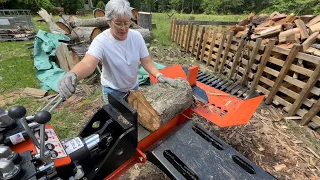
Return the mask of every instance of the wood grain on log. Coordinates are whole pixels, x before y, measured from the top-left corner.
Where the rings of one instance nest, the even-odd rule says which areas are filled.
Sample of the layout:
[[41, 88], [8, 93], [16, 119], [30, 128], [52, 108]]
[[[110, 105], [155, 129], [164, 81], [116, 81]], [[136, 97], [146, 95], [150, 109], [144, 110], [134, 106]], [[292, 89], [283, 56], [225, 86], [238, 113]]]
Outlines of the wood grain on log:
[[61, 19], [57, 22], [56, 23], [60, 28], [66, 32], [66, 34], [71, 34], [72, 28], [73, 27], [71, 27], [67, 24], [64, 22], [65, 21]]
[[73, 68], [80, 60], [78, 56], [74, 53], [68, 49], [67, 44], [63, 43], [62, 43], [57, 47], [56, 51], [57, 61], [57, 63], [61, 69], [62, 69], [66, 72], [67, 72]]
[[99, 28], [93, 27], [75, 27], [71, 33], [70, 37], [73, 41], [74, 40], [82, 42], [91, 42], [96, 36], [102, 32]]
[[105, 15], [105, 14], [104, 10], [97, 8], [93, 11], [93, 16], [96, 18], [100, 17], [104, 17]]
[[311, 20], [305, 25], [308, 27], [310, 27], [315, 24], [319, 22], [320, 22], [320, 15], [317, 16]]
[[161, 127], [164, 124], [185, 110], [190, 107], [193, 101], [193, 93], [191, 88], [188, 82], [182, 79], [177, 79], [178, 83], [178, 87], [172, 87], [166, 83], [158, 83], [147, 87], [140, 90], [136, 90], [132, 91], [128, 97], [128, 101], [130, 105], [137, 110], [139, 123], [150, 131], [154, 131]]

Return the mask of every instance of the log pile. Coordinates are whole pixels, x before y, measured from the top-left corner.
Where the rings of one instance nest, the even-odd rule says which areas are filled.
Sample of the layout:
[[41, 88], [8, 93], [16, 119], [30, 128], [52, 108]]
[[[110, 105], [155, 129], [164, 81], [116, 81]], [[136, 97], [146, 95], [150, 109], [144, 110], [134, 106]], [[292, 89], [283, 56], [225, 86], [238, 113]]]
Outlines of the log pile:
[[0, 41], [10, 41], [25, 40], [29, 40], [33, 38], [34, 38], [34, 31], [24, 28], [21, 28], [17, 29], [0, 29]]
[[246, 36], [250, 24], [255, 26], [254, 33], [251, 37], [252, 39], [261, 38], [263, 39], [262, 43], [267, 44], [270, 39], [276, 39], [276, 45], [284, 48], [291, 49], [294, 44], [298, 44], [302, 45], [302, 50], [300, 51], [319, 56], [320, 54], [320, 34], [319, 36], [320, 28], [320, 15], [316, 16], [310, 15], [297, 16], [293, 14], [288, 15], [283, 13], [274, 12], [269, 16], [262, 14], [255, 16], [251, 13], [247, 18], [241, 21], [235, 26], [231, 27], [228, 31], [233, 31], [238, 38]]

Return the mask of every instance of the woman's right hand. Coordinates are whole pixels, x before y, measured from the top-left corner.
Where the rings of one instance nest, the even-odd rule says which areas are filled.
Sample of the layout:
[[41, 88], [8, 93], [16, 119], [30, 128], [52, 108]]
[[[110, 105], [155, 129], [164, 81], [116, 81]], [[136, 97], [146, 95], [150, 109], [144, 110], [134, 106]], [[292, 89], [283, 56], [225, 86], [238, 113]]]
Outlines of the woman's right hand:
[[78, 80], [77, 79], [77, 75], [73, 72], [67, 72], [63, 78], [59, 80], [58, 86], [59, 94], [66, 99], [72, 96], [76, 89], [76, 85]]

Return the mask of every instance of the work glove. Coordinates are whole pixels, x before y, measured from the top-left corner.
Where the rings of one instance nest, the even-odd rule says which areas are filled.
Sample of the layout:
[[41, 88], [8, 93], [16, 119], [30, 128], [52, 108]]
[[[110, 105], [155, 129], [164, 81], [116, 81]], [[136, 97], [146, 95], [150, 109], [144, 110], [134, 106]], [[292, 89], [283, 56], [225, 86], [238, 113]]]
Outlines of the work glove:
[[159, 82], [163, 83], [167, 83], [171, 86], [173, 87], [177, 86], [177, 83], [175, 79], [170, 78], [163, 76], [164, 75], [160, 73], [160, 75], [159, 73], [156, 77]]
[[78, 80], [77, 79], [77, 75], [73, 72], [67, 72], [63, 78], [59, 80], [58, 86], [59, 94], [66, 99], [72, 96], [76, 89], [76, 85]]

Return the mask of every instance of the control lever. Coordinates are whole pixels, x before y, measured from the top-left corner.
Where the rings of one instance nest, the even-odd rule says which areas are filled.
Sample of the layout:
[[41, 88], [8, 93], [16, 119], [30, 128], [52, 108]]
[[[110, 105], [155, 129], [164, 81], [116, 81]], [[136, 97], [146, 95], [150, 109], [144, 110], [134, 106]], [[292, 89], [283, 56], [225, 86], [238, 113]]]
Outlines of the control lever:
[[46, 156], [45, 155], [45, 149], [46, 151], [45, 142], [45, 124], [51, 120], [51, 114], [49, 112], [45, 111], [40, 111], [35, 114], [34, 121], [40, 124], [40, 158], [43, 161], [47, 164], [51, 163], [52, 162], [51, 159]]
[[[57, 101], [48, 111], [50, 113], [59, 105], [65, 100], [65, 99], [60, 96], [60, 94], [59, 94], [49, 102], [46, 106], [41, 109], [41, 111], [47, 111], [47, 109], [56, 101]], [[31, 116], [27, 116], [26, 119], [28, 121], [32, 121], [35, 117], [35, 115], [29, 115]], [[62, 98], [59, 100], [57, 99]]]
[[8, 116], [16, 120], [20, 119], [20, 121], [23, 127], [32, 141], [35, 146], [40, 149], [40, 145], [27, 123], [24, 117], [26, 113], [27, 112], [25, 107], [21, 106], [14, 106], [10, 108], [9, 108], [8, 112]]

